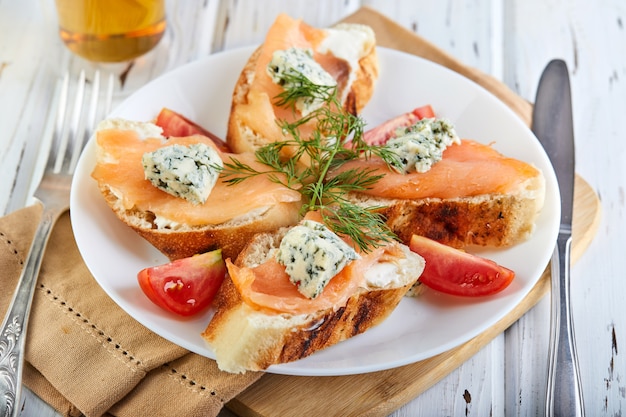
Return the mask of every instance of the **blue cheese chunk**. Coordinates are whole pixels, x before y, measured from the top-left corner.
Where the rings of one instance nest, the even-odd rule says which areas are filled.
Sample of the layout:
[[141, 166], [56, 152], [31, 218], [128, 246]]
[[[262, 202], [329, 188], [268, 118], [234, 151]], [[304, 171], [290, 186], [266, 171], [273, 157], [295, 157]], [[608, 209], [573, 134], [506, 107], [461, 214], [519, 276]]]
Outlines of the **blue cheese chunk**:
[[223, 167], [223, 163], [217, 151], [206, 144], [200, 143], [188, 146], [178, 145], [167, 146], [144, 154], [142, 160], [145, 176], [154, 186], [174, 196], [185, 199], [195, 204], [203, 204], [211, 192], [219, 176], [219, 173]]
[[277, 261], [286, 267], [286, 271], [292, 283], [297, 286], [299, 292], [309, 299], [317, 298], [331, 279], [336, 275], [351, 261], [360, 257], [355, 250], [324, 225], [316, 221], [305, 220], [300, 224], [290, 229], [283, 238], [276, 254]]
[[393, 166], [398, 172], [406, 174], [413, 172], [427, 172], [437, 162], [441, 160], [444, 150], [449, 146], [453, 144], [460, 144], [460, 139], [456, 133], [452, 123], [445, 119], [426, 118], [419, 121], [415, 124], [406, 128], [400, 128], [396, 133], [396, 137], [387, 142], [386, 147], [397, 155], [399, 160], [399, 166]]
[[[274, 52], [270, 61], [267, 67], [267, 72], [273, 82], [287, 89], [302, 86], [295, 79], [303, 77], [309, 80], [312, 84], [330, 87], [336, 86], [336, 80], [314, 60], [313, 53], [310, 49], [294, 48], [290, 48], [285, 50], [278, 50]], [[324, 102], [323, 97], [315, 97], [312, 95], [298, 98], [295, 103], [295, 107], [304, 117], [322, 106]]]

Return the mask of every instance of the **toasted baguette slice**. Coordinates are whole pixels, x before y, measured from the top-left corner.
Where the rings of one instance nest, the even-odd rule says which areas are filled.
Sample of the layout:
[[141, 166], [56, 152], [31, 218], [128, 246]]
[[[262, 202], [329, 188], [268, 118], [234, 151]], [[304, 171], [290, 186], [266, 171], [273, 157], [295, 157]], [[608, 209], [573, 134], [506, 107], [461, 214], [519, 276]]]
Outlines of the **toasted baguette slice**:
[[[276, 124], [276, 120], [283, 120], [284, 113], [290, 113], [291, 109], [278, 116], [273, 103], [278, 92], [282, 91], [273, 84], [265, 69], [274, 50], [284, 50], [291, 47], [310, 48], [327, 56], [333, 56], [333, 47], [318, 43], [320, 39], [333, 37], [333, 43], [353, 42], [353, 48], [334, 48], [335, 51], [351, 51], [354, 56], [325, 59], [333, 68], [332, 75], [336, 79], [344, 109], [353, 114], [358, 114], [368, 102], [373, 94], [375, 83], [378, 77], [378, 60], [376, 52], [374, 32], [367, 26], [352, 24], [342, 24], [330, 29], [312, 28], [301, 21], [281, 14], [268, 32], [266, 40], [250, 57], [239, 76], [234, 89], [226, 139], [229, 146], [236, 153], [253, 151], [266, 144], [284, 139], [283, 134]], [[358, 36], [342, 36], [341, 33], [358, 32]], [[256, 99], [252, 100], [251, 90], [255, 90]], [[257, 94], [262, 89], [262, 98]], [[293, 43], [296, 38], [300, 43]], [[266, 87], [273, 90], [267, 92]]]
[[509, 247], [528, 239], [533, 233], [537, 217], [544, 204], [545, 192], [545, 181], [541, 172], [537, 170], [537, 175], [528, 179], [515, 190], [504, 194], [487, 194], [475, 196], [443, 199], [439, 198], [428, 198], [412, 200], [382, 198], [356, 193], [350, 193], [349, 200], [366, 207], [381, 206], [380, 212], [386, 219], [386, 223], [402, 242], [408, 244], [413, 234], [421, 235], [453, 247], [460, 248], [471, 246]]
[[[104, 121], [99, 125], [96, 135], [105, 130], [133, 131], [138, 136], [128, 135], [102, 145], [100, 136], [97, 137], [97, 163], [92, 175], [97, 180], [99, 189], [105, 200], [117, 217], [171, 260], [183, 258], [220, 248], [225, 258], [235, 258], [253, 236], [258, 233], [273, 231], [278, 228], [296, 224], [300, 219], [299, 210], [301, 206], [299, 195], [291, 195], [287, 198], [265, 198], [263, 202], [250, 205], [249, 211], [242, 210], [236, 214], [220, 207], [219, 201], [234, 199], [241, 194], [261, 193], [254, 187], [263, 185], [243, 184], [252, 189], [221, 187], [222, 192], [230, 192], [215, 200], [208, 200], [207, 205], [216, 200], [215, 209], [220, 216], [210, 223], [205, 218], [193, 217], [200, 211], [205, 214], [209, 207], [205, 205], [197, 206], [181, 198], [174, 197], [154, 188], [144, 177], [141, 159], [143, 150], [137, 143], [147, 140], [161, 141], [165, 147], [173, 140], [195, 143], [196, 137], [176, 138], [165, 141], [160, 135], [161, 130], [155, 124], [114, 119]], [[164, 215], [159, 209], [164, 206], [173, 207], [170, 211], [190, 213], [187, 217], [198, 222], [184, 221]], [[150, 195], [152, 199], [140, 206], [130, 197], [137, 189], [142, 190], [140, 195]], [[240, 203], [235, 200], [231, 204], [248, 209], [245, 201]], [[209, 138], [197, 137], [202, 143], [212, 143]], [[134, 156], [121, 158], [120, 153]], [[220, 192], [215, 188], [212, 193]], [[277, 191], [272, 187], [269, 192]]]
[[258, 233], [271, 231], [289, 225], [295, 224], [300, 220], [299, 210], [300, 202], [281, 203], [261, 208], [247, 215], [216, 225], [193, 226], [182, 224], [171, 227], [159, 225], [156, 221], [154, 213], [140, 210], [135, 207], [126, 210], [121, 199], [106, 185], [102, 185], [100, 190], [107, 203], [117, 216], [122, 221], [171, 260], [179, 259], [221, 248], [224, 258], [236, 258], [252, 237]]
[[[216, 297], [216, 313], [202, 335], [214, 351], [219, 368], [232, 373], [264, 370], [272, 365], [294, 361], [308, 356], [313, 353], [359, 334], [380, 323], [390, 314], [421, 274], [424, 268], [424, 260], [405, 246], [397, 244], [400, 248], [401, 255], [389, 257], [367, 270], [365, 277], [365, 285], [359, 288], [341, 305], [307, 314], [294, 314], [270, 312], [256, 308], [244, 301], [233, 282], [227, 277]], [[238, 266], [254, 266], [263, 263], [270, 253], [278, 247], [285, 230], [283, 229], [273, 234], [262, 234], [255, 237], [235, 261]]]

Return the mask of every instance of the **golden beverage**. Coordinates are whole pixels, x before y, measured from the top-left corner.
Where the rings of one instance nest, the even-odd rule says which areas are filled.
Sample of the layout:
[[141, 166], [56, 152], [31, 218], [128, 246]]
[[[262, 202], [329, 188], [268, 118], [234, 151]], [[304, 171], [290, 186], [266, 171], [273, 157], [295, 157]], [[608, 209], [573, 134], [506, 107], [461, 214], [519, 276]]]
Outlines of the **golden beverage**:
[[55, 0], [58, 14], [60, 35], [66, 46], [75, 53], [91, 61], [104, 62], [119, 62], [129, 60], [142, 55], [156, 46], [162, 37], [166, 27], [165, 12], [165, 0]]

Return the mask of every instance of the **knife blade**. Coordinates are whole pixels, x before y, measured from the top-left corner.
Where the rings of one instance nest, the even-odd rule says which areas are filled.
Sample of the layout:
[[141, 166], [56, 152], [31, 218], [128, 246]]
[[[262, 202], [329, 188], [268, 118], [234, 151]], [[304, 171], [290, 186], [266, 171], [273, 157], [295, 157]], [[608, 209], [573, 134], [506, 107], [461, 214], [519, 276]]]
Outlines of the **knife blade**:
[[546, 416], [584, 416], [584, 406], [570, 303], [570, 254], [571, 250], [575, 171], [575, 151], [570, 83], [567, 65], [564, 61], [556, 59], [549, 62], [540, 78], [532, 118], [532, 130], [541, 143], [549, 157], [556, 174], [561, 200], [561, 213], [559, 233], [551, 263], [551, 306], [550, 345], [546, 403]]

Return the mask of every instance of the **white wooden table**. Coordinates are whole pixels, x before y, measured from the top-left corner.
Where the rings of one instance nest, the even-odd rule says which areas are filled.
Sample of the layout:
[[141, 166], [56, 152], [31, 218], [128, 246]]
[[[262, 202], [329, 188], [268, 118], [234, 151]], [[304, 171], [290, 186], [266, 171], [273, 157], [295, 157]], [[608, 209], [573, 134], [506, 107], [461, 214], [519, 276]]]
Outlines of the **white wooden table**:
[[[577, 171], [596, 191], [602, 200], [603, 218], [597, 236], [581, 260], [573, 268], [572, 300], [586, 409], [588, 416], [621, 415], [626, 405], [626, 364], [622, 350], [626, 344], [626, 289], [624, 248], [626, 244], [626, 136], [620, 127], [626, 114], [626, 8], [624, 0], [454, 0], [442, 1], [420, 0], [281, 0], [264, 1], [252, 0], [168, 0], [170, 28], [178, 35], [165, 41], [161, 47], [174, 46], [177, 52], [162, 59], [152, 58], [150, 76], [211, 52], [259, 42], [277, 12], [284, 11], [293, 16], [303, 16], [308, 23], [318, 26], [330, 25], [364, 5], [371, 6], [424, 37], [462, 61], [502, 80], [525, 99], [533, 101], [540, 72], [551, 58], [564, 58], [570, 69], [575, 117]], [[56, 37], [52, 0], [0, 0], [0, 214], [12, 211], [28, 203], [29, 183], [37, 157], [37, 142], [45, 127], [46, 104], [61, 65], [66, 65], [69, 56]], [[510, 328], [456, 370], [413, 401], [396, 411], [393, 416], [519, 415], [526, 416], [543, 415], [548, 344], [549, 302], [547, 297]], [[55, 412], [27, 391], [22, 416], [55, 416]], [[125, 93], [146, 80], [134, 77], [133, 69], [126, 90], [116, 95], [114, 104], [123, 99]]]

